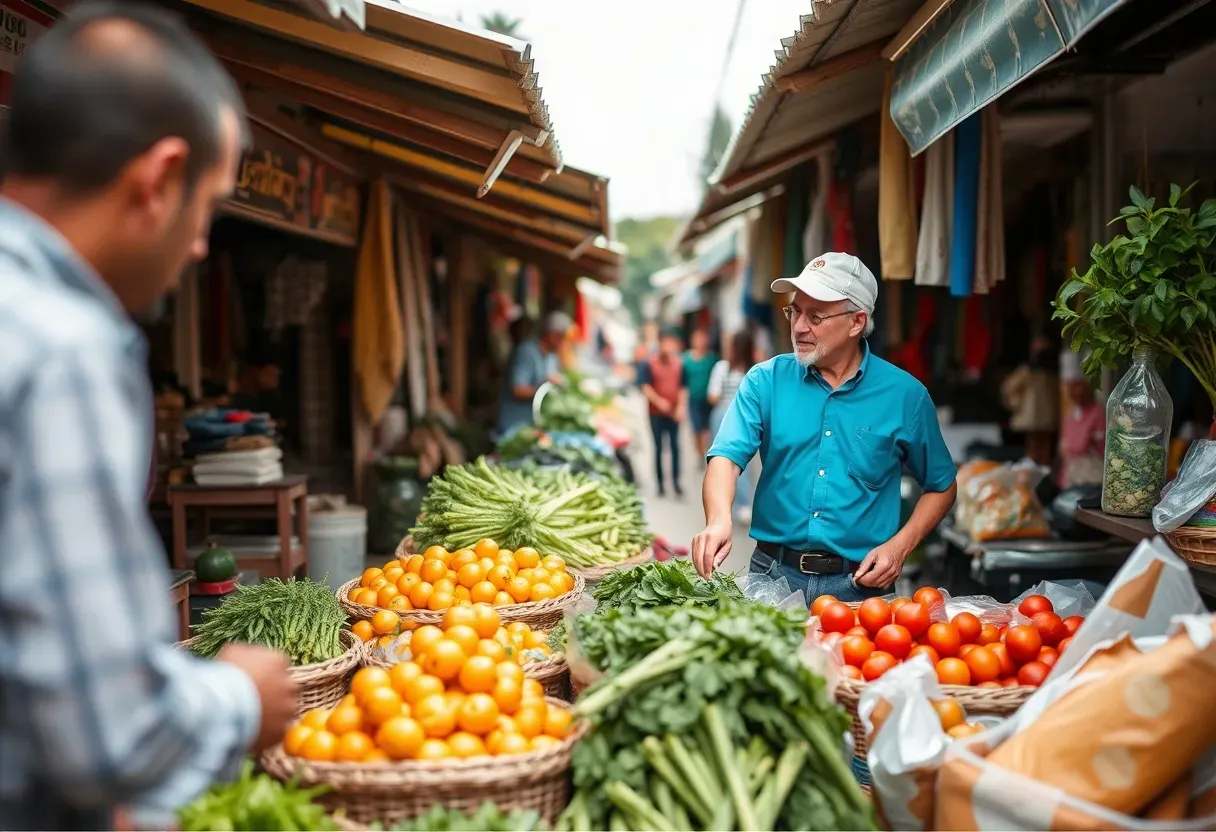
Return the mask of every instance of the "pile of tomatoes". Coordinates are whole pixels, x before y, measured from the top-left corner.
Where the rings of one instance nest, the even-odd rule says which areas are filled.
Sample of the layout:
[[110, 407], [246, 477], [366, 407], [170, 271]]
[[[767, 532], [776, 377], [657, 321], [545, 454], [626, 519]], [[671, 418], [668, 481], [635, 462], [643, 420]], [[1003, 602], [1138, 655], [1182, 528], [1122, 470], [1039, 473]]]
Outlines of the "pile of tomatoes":
[[968, 722], [963, 708], [957, 701], [951, 698], [940, 699], [931, 702], [938, 716], [942, 730], [948, 734], [953, 740], [975, 735], [984, 731], [985, 727], [977, 722]]
[[844, 664], [841, 673], [856, 680], [873, 681], [904, 660], [923, 654], [933, 664], [941, 684], [990, 688], [1022, 686], [1040, 686], [1083, 621], [1079, 615], [1061, 619], [1055, 612], [1051, 601], [1043, 595], [1032, 595], [1023, 600], [1016, 611], [1029, 623], [1006, 625], [985, 622], [973, 613], [963, 612], [946, 621], [944, 596], [934, 587], [922, 587], [910, 598], [900, 597], [888, 602], [881, 598], [866, 599], [857, 610], [829, 595], [817, 597], [810, 610], [818, 619], [820, 637], [827, 647], [838, 648]]

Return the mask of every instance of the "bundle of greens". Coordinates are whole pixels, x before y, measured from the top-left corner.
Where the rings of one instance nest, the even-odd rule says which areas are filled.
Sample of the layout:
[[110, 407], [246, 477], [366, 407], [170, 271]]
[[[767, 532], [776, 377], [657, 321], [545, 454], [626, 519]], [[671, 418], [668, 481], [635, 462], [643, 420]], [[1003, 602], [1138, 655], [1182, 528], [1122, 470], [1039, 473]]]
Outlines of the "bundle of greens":
[[827, 697], [824, 680], [802, 665], [797, 656], [804, 637], [804, 616], [746, 602], [710, 607], [691, 605], [608, 611], [586, 618], [582, 647], [593, 664], [607, 671], [606, 677], [583, 695], [574, 711], [591, 722], [591, 730], [574, 751], [575, 797], [558, 824], [561, 829], [744, 830], [874, 829], [872, 806], [854, 779], [841, 747], [849, 719]]
[[604, 577], [593, 592], [598, 611], [614, 609], [630, 612], [645, 608], [668, 605], [680, 605], [689, 602], [705, 606], [713, 606], [725, 600], [743, 600], [743, 596], [732, 575], [715, 572], [709, 580], [701, 579], [688, 559], [679, 559], [665, 562], [656, 561], [613, 572]]
[[642, 501], [634, 486], [616, 477], [596, 477], [567, 470], [526, 467], [515, 469], [490, 465], [483, 458], [469, 465], [448, 467], [442, 476], [432, 479], [423, 503], [420, 524], [411, 530], [417, 550], [437, 544], [451, 551], [472, 546], [481, 538], [491, 538], [504, 548], [534, 547], [549, 555], [561, 556], [571, 567], [582, 568], [619, 563], [643, 550], [653, 542], [642, 515]]
[[505, 812], [492, 802], [486, 801], [479, 809], [472, 813], [437, 805], [424, 815], [398, 823], [394, 828], [398, 832], [534, 832], [543, 828], [538, 812], [513, 809]]
[[178, 811], [180, 832], [268, 832], [272, 830], [302, 830], [308, 832], [326, 832], [339, 828], [320, 805], [312, 800], [329, 788], [321, 785], [310, 789], [300, 789], [296, 781], [282, 783], [263, 773], [255, 774], [253, 761], [247, 759], [243, 765], [240, 777], [232, 783], [217, 784], [192, 803]]
[[337, 657], [345, 651], [339, 634], [346, 621], [346, 615], [327, 583], [292, 578], [285, 582], [275, 578], [250, 585], [237, 585], [235, 594], [229, 595], [217, 608], [204, 612], [202, 622], [196, 629], [191, 651], [200, 657], [211, 658], [228, 642], [261, 644], [286, 653], [297, 666], [323, 662]]
[[594, 405], [574, 387], [556, 386], [548, 391], [542, 400], [539, 426], [545, 431], [559, 433], [579, 433], [594, 434]]

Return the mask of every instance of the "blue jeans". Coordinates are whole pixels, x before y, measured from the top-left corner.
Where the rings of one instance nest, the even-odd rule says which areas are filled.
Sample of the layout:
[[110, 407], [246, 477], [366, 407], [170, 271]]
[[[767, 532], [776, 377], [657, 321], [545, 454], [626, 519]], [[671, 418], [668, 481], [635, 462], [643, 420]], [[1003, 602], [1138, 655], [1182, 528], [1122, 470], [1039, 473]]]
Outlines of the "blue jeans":
[[663, 455], [664, 436], [666, 437], [671, 456], [672, 482], [675, 489], [679, 491], [681, 487], [680, 472], [680, 448], [679, 423], [669, 416], [657, 415], [651, 415], [650, 420], [654, 445], [655, 461], [656, 484], [661, 493], [665, 490]]
[[792, 591], [801, 591], [805, 594], [808, 604], [821, 595], [829, 594], [844, 602], [859, 602], [871, 597], [881, 596], [889, 592], [891, 588], [877, 588], [861, 586], [854, 581], [852, 574], [805, 574], [793, 567], [778, 561], [757, 548], [752, 555], [749, 567], [749, 573], [766, 575], [772, 578], [785, 578]]

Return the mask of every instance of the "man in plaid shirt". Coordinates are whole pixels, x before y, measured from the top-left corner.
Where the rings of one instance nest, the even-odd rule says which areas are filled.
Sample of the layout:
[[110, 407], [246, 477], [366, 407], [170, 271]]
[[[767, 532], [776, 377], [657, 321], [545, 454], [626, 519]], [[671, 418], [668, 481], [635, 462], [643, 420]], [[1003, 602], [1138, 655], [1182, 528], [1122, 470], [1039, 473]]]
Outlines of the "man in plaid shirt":
[[19, 65], [1, 158], [7, 171], [0, 189], [0, 829], [98, 829], [110, 827], [118, 805], [171, 810], [192, 799], [215, 779], [235, 773], [242, 756], [278, 740], [294, 714], [295, 696], [285, 656], [261, 647], [232, 644], [214, 661], [201, 661], [173, 648], [167, 564], [143, 502], [153, 413], [142, 335], [128, 314], [146, 309], [173, 286], [186, 264], [205, 256], [213, 207], [233, 188], [245, 127], [240, 94], [203, 46], [173, 17], [159, 10], [85, 4], [40, 38]]

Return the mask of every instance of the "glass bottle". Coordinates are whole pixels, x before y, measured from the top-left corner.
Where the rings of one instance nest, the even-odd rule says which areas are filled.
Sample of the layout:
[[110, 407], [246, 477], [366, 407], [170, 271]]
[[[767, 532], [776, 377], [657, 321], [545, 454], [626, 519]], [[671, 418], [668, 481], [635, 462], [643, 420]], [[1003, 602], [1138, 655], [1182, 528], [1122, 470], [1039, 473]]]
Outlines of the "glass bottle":
[[1173, 414], [1172, 400], [1154, 364], [1155, 352], [1148, 348], [1136, 348], [1128, 371], [1116, 386], [1107, 404], [1107, 421], [1102, 500], [1102, 509], [1106, 514], [1142, 518], [1149, 517], [1160, 496], [1166, 480], [1168, 452]]

